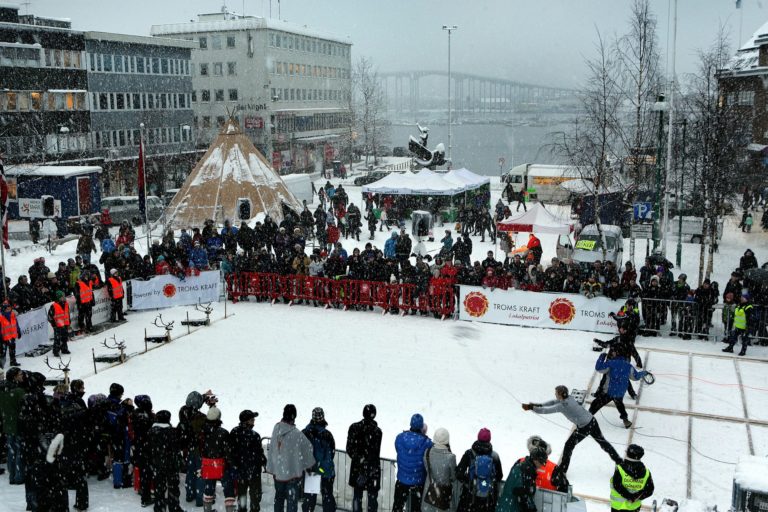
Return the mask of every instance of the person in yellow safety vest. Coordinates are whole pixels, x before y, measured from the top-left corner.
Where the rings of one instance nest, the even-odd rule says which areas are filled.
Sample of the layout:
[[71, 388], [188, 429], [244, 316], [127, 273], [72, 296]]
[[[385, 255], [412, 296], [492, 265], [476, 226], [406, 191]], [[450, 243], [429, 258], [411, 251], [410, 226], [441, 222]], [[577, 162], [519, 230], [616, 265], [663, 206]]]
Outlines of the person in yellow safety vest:
[[740, 302], [735, 308], [733, 314], [733, 323], [731, 332], [727, 340], [728, 346], [722, 351], [731, 353], [740, 336], [742, 341], [739, 355], [742, 356], [746, 355], [746, 349], [750, 342], [749, 337], [750, 316], [751, 316], [753, 307], [749, 300], [749, 293], [743, 293], [741, 297]]
[[644, 454], [644, 449], [636, 444], [632, 444], [628, 446], [624, 460], [618, 464], [611, 480], [611, 494], [610, 499], [612, 512], [627, 511], [635, 511], [641, 508], [643, 499], [650, 497], [654, 491], [654, 483], [650, 472], [640, 460]]
[[93, 330], [92, 319], [92, 313], [94, 302], [93, 288], [90, 280], [90, 276], [88, 272], [84, 270], [81, 274], [79, 279], [76, 284], [75, 289], [75, 296], [78, 309], [78, 334], [85, 332], [90, 334]]
[[48, 320], [54, 330], [53, 356], [58, 357], [60, 353], [65, 354], [70, 354], [67, 343], [68, 343], [70, 320], [70, 315], [69, 306], [63, 291], [56, 291], [56, 300], [50, 307], [48, 311]]
[[112, 322], [125, 321], [123, 310], [123, 300], [124, 292], [121, 278], [119, 277], [117, 269], [110, 269], [110, 276], [107, 282], [107, 286], [110, 298], [111, 298], [111, 306], [110, 321]]
[[16, 359], [16, 340], [21, 338], [21, 330], [19, 327], [18, 321], [9, 301], [5, 300], [2, 304], [0, 311], [0, 371], [5, 367], [6, 354], [7, 350], [10, 354], [10, 366], [20, 366]]

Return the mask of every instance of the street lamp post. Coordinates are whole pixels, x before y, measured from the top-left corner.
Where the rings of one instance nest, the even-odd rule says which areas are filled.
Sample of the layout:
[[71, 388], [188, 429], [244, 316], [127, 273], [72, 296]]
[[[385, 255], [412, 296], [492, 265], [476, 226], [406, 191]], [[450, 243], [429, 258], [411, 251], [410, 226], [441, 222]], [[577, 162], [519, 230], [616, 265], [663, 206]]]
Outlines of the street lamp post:
[[679, 269], [681, 265], [682, 247], [682, 225], [683, 221], [682, 216], [682, 200], [685, 172], [686, 148], [686, 137], [687, 119], [683, 119], [682, 124], [682, 147], [681, 164], [679, 182], [679, 191], [677, 199], [678, 229], [678, 236], [676, 252], [676, 264]]
[[452, 78], [451, 75], [451, 33], [459, 28], [455, 25], [443, 25], [442, 29], [448, 31], [448, 160], [450, 161], [452, 157], [452, 106], [451, 83]]
[[667, 234], [669, 219], [669, 204], [667, 191], [669, 188], [669, 183], [672, 166], [672, 148], [673, 126], [675, 114], [676, 61], [677, 16], [677, 0], [673, 0], [672, 46], [671, 65], [671, 78], [669, 91], [670, 97], [669, 106], [667, 155], [664, 197], [664, 205], [662, 229], [662, 252], [666, 257], [667, 247]]
[[663, 132], [663, 114], [667, 107], [665, 102], [665, 98], [663, 94], [659, 94], [657, 100], [652, 107], [652, 111], [657, 111], [659, 115], [658, 122], [658, 139], [657, 144], [656, 167], [655, 183], [656, 187], [656, 195], [654, 203], [653, 245], [654, 251], [658, 248], [661, 237], [660, 225], [661, 211], [661, 169], [663, 154], [662, 155]]

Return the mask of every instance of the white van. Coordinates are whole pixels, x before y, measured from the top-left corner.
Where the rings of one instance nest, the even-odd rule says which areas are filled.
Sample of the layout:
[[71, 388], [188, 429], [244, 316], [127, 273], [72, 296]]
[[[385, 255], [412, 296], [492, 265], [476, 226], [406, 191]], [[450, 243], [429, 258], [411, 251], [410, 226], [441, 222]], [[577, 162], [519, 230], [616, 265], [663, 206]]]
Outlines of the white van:
[[572, 259], [584, 266], [591, 266], [594, 261], [611, 261], [615, 264], [617, 269], [621, 268], [623, 258], [624, 242], [621, 227], [613, 225], [601, 225], [606, 242], [606, 248], [605, 257], [603, 257], [602, 242], [596, 225], [590, 224], [583, 228], [574, 244], [569, 235], [559, 235], [556, 250], [557, 257], [563, 259]]
[[510, 169], [504, 177], [504, 182], [511, 184], [516, 194], [523, 185], [528, 193], [528, 199], [551, 203], [564, 204], [568, 202], [570, 193], [559, 185], [565, 182], [581, 178], [577, 169], [572, 166], [532, 164], [523, 164]]

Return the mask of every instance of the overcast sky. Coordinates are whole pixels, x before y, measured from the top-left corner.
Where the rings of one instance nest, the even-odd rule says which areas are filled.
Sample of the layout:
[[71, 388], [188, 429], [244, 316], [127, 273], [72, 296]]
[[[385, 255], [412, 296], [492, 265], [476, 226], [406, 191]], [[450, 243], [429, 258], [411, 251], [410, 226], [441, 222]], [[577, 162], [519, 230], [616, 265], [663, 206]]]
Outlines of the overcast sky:
[[[381, 71], [447, 68], [447, 35], [441, 28], [443, 24], [459, 25], [452, 38], [453, 70], [536, 83], [576, 86], [583, 77], [585, 56], [593, 56], [596, 30], [609, 37], [625, 33], [631, 0], [281, 0], [280, 18], [341, 36], [348, 36], [353, 44], [353, 58], [364, 56], [371, 58]], [[220, 11], [224, 0], [29, 0], [21, 9], [39, 15], [71, 18], [74, 28], [147, 35], [151, 25], [190, 21], [199, 13]], [[721, 23], [728, 27], [732, 45], [739, 46], [758, 28], [768, 20], [768, 0], [743, 0], [743, 9], [735, 10], [735, 0], [679, 0], [677, 60], [678, 74], [695, 70], [696, 50], [709, 45]], [[226, 0], [228, 9], [254, 15], [269, 16], [270, 0]], [[651, 0], [659, 22], [659, 41], [663, 49], [667, 47], [669, 0]], [[278, 0], [271, 0], [273, 17], [278, 17]], [[740, 19], [743, 15], [743, 29], [739, 39]]]

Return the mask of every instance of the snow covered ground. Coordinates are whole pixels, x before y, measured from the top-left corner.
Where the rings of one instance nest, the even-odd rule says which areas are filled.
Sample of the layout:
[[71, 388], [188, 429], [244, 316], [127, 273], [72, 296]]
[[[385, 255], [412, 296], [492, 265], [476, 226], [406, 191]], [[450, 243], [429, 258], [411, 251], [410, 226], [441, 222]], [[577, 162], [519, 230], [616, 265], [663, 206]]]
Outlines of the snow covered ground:
[[[394, 437], [408, 426], [410, 415], [422, 412], [431, 432], [442, 426], [450, 431], [453, 451], [459, 454], [469, 447], [481, 427], [489, 427], [506, 471], [525, 451], [525, 438], [536, 433], [553, 444], [552, 459], [557, 460], [571, 427], [564, 418], [539, 416], [521, 411], [520, 401], [547, 401], [558, 383], [586, 390], [594, 380], [593, 333], [531, 329], [369, 313], [263, 303], [245, 302], [227, 306], [227, 320], [220, 302], [213, 314], [214, 323], [144, 354], [143, 331], [158, 332], [151, 324], [157, 312], [131, 312], [126, 323], [107, 333], [127, 342], [127, 352], [135, 355], [126, 364], [94, 373], [90, 352], [108, 353], [100, 344], [105, 334], [71, 342], [73, 378], [85, 378], [87, 394], [105, 393], [112, 381], [124, 384], [127, 396], [148, 393], [157, 409], [169, 409], [175, 416], [189, 391], [211, 389], [219, 395], [225, 428], [234, 427], [239, 411], [248, 407], [260, 413], [255, 429], [268, 436], [287, 402], [297, 404], [300, 426], [308, 421], [312, 407], [322, 406], [340, 448], [344, 446], [348, 424], [359, 420], [364, 403], [375, 403], [384, 437], [381, 455], [394, 458]], [[629, 431], [620, 426], [615, 409], [606, 407], [598, 416], [603, 432], [619, 450], [631, 441], [644, 445], [657, 490], [654, 498], [686, 499], [689, 485], [692, 498], [723, 510], [729, 506], [733, 463], [752, 446], [755, 455], [768, 455], [768, 348], [752, 347], [747, 361], [725, 356], [713, 342], [640, 338], [638, 347], [658, 382], [642, 388], [638, 405], [629, 409], [636, 428]], [[592, 440], [586, 440], [576, 448], [569, 476], [577, 494], [606, 498], [613, 464]], [[742, 235], [729, 220], [715, 263], [716, 278], [723, 283], [747, 246], [754, 250], [761, 264], [768, 256], [768, 239], [761, 231]], [[130, 491], [113, 491], [107, 482], [90, 481], [92, 510], [137, 510], [140, 500]], [[0, 510], [23, 510], [23, 486], [8, 486], [6, 476], [0, 477]], [[26, 271], [33, 258], [44, 253], [37, 248], [6, 259], [10, 277]], [[698, 246], [686, 244], [683, 268], [691, 277], [697, 275]], [[24, 368], [55, 376], [40, 358], [22, 358]], [[186, 314], [187, 307], [163, 311], [164, 318], [177, 320], [175, 336], [186, 331], [178, 323]], [[57, 248], [48, 265], [74, 255], [74, 241]], [[543, 235], [544, 258], [553, 258], [555, 237]], [[492, 245], [475, 239], [474, 259], [482, 259]], [[381, 245], [389, 234], [376, 232], [375, 244]], [[604, 504], [590, 502], [590, 510], [607, 510]], [[345, 241], [347, 250], [366, 243], [361, 236], [361, 243]], [[359, 200], [358, 190], [351, 189], [350, 198]]]

